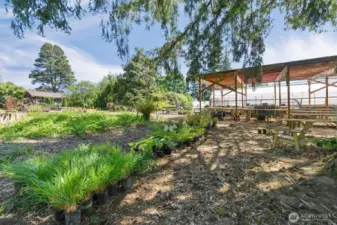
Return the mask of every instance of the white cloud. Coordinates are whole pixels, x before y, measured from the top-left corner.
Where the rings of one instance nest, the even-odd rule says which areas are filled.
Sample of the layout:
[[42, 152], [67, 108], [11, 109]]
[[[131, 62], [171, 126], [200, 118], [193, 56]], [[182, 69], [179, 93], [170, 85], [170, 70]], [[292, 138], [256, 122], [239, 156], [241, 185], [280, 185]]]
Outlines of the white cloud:
[[333, 33], [325, 33], [321, 34], [309, 34], [305, 37], [299, 36], [284, 36], [280, 42], [272, 42], [266, 46], [266, 51], [263, 58], [264, 60], [264, 64], [267, 64], [283, 62], [298, 60], [314, 58], [328, 56], [337, 55], [337, 49], [334, 47], [337, 46], [337, 39], [334, 38]]
[[[83, 50], [65, 43], [64, 44], [54, 40], [43, 38], [37, 35], [29, 33], [23, 40], [16, 39], [15, 37], [3, 44], [0, 44], [0, 74], [4, 80], [14, 82], [28, 88], [31, 88], [30, 80], [28, 76], [33, 66], [34, 61], [38, 54], [40, 48], [44, 42], [48, 42], [59, 45], [64, 51], [75, 74], [76, 80], [86, 80], [94, 82], [98, 82], [105, 75], [110, 72], [114, 73], [118, 73], [122, 72], [122, 67], [119, 65], [110, 65], [101, 63], [94, 59], [95, 58]], [[17, 68], [14, 70], [10, 68]]]

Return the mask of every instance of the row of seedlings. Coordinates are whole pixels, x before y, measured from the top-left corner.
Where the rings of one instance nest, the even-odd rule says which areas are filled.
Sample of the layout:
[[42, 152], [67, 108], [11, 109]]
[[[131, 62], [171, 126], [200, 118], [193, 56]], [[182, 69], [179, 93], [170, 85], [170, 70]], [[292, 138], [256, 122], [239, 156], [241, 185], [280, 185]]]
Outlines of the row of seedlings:
[[217, 122], [217, 118], [213, 118], [209, 112], [203, 112], [197, 115], [195, 114], [188, 114], [186, 121], [182, 122], [167, 124], [169, 123], [161, 123], [157, 124], [152, 127], [151, 136], [135, 143], [130, 143], [133, 150], [137, 152], [142, 151], [152, 151], [156, 157], [162, 157], [165, 155], [170, 155], [173, 149], [189, 146], [194, 143], [201, 139], [210, 128], [216, 126]]
[[49, 157], [45, 156], [40, 156], [31, 158], [25, 161], [17, 161], [3, 166], [2, 170], [5, 175], [11, 178], [16, 188], [21, 196], [27, 196], [38, 204], [47, 204], [55, 210], [55, 218], [60, 221], [64, 219], [66, 225], [79, 225], [81, 222], [81, 213], [91, 214], [94, 198], [99, 204], [103, 204], [107, 202], [109, 195], [117, 195], [118, 184], [121, 184], [124, 190], [131, 188], [131, 176], [137, 173], [143, 172], [152, 162], [153, 156], [147, 152], [137, 153], [133, 152], [125, 153], [121, 151], [120, 147], [107, 143], [102, 145], [94, 146], [83, 145], [71, 151], [62, 152]]

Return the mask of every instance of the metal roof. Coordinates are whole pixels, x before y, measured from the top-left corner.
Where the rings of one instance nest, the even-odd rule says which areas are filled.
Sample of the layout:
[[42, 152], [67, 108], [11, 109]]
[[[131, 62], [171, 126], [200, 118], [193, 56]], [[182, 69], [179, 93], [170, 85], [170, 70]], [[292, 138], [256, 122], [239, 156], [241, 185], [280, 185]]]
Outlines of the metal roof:
[[59, 99], [63, 97], [63, 93], [57, 92], [49, 92], [39, 91], [27, 90], [26, 93], [26, 95], [29, 95], [31, 97], [39, 97], [50, 98]]
[[[315, 58], [303, 60], [286, 62], [266, 65], [262, 65], [262, 83], [265, 83], [279, 81], [285, 81], [285, 72], [288, 68], [289, 72], [290, 81], [301, 80], [305, 80], [314, 79], [327, 76], [337, 76], [335, 70], [337, 63], [337, 56], [329, 56], [327, 57]], [[209, 73], [198, 75], [201, 79], [210, 83], [215, 83], [221, 86], [235, 86], [235, 75], [237, 72], [238, 78], [238, 84], [244, 83], [244, 71], [252, 68], [243, 68], [241, 69], [234, 69], [225, 71]], [[246, 82], [249, 84], [250, 82]]]

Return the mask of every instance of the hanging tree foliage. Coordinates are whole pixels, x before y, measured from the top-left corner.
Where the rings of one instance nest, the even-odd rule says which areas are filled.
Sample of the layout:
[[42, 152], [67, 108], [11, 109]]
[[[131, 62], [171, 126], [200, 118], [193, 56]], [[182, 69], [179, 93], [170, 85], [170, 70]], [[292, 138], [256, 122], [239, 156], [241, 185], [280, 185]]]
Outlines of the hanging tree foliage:
[[[101, 25], [104, 39], [117, 45], [118, 53], [122, 59], [127, 58], [129, 54], [128, 37], [132, 30], [134, 24], [141, 24], [149, 28], [155, 24], [160, 24], [167, 42], [162, 46], [156, 49], [153, 53], [158, 62], [166, 62], [166, 66], [169, 65], [173, 66], [178, 57], [184, 57], [190, 69], [187, 76], [192, 77], [200, 73], [201, 69], [211, 67], [221, 61], [221, 57], [225, 54], [223, 50], [225, 45], [230, 46], [228, 50], [232, 53], [233, 61], [238, 62], [242, 59], [244, 67], [262, 65], [262, 55], [265, 50], [264, 41], [272, 26], [271, 12], [279, 9], [284, 17], [286, 29], [298, 29], [319, 32], [324, 31], [324, 26], [330, 24], [335, 28], [337, 24], [337, 2], [333, 0], [243, 0], [239, 1], [227, 0], [115, 0], [106, 1], [98, 0], [80, 1], [63, 0], [47, 1], [37, 0], [27, 1], [5, 0], [7, 8], [11, 8], [14, 16], [11, 26], [16, 36], [23, 37], [25, 30], [36, 27], [39, 34], [43, 35], [45, 26], [68, 33], [72, 32], [68, 20], [73, 17], [81, 19], [85, 12], [103, 15]], [[188, 22], [182, 29], [177, 26], [179, 17], [184, 17]]]
[[255, 90], [257, 84], [260, 84], [262, 82], [262, 78], [263, 74], [262, 67], [261, 65], [257, 65], [257, 66], [245, 69], [244, 70], [244, 77], [245, 83], [251, 83], [253, 90]]

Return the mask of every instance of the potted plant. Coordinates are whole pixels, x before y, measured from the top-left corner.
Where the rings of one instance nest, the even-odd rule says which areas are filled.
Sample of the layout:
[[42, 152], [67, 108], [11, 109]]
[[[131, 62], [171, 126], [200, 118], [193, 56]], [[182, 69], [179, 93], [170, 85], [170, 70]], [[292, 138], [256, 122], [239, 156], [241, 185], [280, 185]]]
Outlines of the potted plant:
[[166, 155], [170, 155], [172, 152], [172, 148], [173, 150], [176, 145], [174, 142], [170, 141], [165, 141], [165, 142], [162, 149], [164, 154]]
[[132, 153], [127, 153], [123, 155], [122, 162], [121, 173], [122, 177], [121, 182], [121, 186], [123, 191], [127, 191], [131, 189], [132, 187], [132, 179], [131, 174], [133, 171], [135, 165], [136, 165], [138, 158], [133, 156]]
[[91, 216], [92, 214], [92, 212], [93, 198], [91, 193], [84, 197], [84, 198], [81, 202], [81, 213], [85, 215]]
[[217, 118], [213, 118], [212, 128], [213, 127], [215, 127], [217, 125], [218, 121], [218, 119]]

